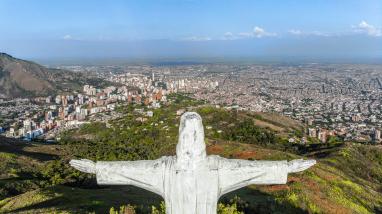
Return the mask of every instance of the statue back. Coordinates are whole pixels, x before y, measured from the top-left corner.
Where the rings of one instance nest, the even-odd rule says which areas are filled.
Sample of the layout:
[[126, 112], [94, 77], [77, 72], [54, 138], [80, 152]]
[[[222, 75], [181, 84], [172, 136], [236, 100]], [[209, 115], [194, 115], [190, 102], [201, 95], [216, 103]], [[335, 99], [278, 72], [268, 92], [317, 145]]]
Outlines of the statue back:
[[169, 157], [165, 168], [164, 179], [164, 195], [166, 206], [166, 213], [171, 214], [179, 214], [177, 213], [187, 214], [204, 213], [209, 214], [216, 213], [217, 207], [217, 201], [219, 197], [219, 191], [218, 187], [219, 179], [217, 165], [217, 159], [213, 156], [208, 156], [205, 160], [199, 163], [195, 169], [186, 169], [177, 167], [176, 161], [176, 157]]

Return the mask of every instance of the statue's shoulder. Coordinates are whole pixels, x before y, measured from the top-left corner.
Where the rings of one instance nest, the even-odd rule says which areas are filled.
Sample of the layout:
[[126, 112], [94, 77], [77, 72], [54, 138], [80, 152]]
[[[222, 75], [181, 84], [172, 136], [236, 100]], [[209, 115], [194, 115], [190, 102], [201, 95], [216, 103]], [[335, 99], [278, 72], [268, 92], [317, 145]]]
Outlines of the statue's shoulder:
[[209, 155], [207, 158], [209, 168], [212, 169], [218, 169], [219, 167], [220, 162], [222, 159], [223, 158], [217, 155]]
[[176, 158], [175, 156], [163, 156], [160, 158], [155, 160], [159, 163], [165, 163], [174, 162]]
[[223, 158], [218, 155], [208, 155], [207, 157], [208, 161], [217, 161], [223, 159]]
[[151, 163], [154, 168], [161, 167], [162, 167], [169, 164], [171, 162], [173, 162], [173, 156], [162, 156], [162, 157], [151, 161]]
[[240, 159], [230, 159], [215, 155], [211, 155], [208, 157], [212, 159], [208, 162], [212, 162], [219, 166], [219, 168], [234, 168], [238, 167], [249, 166], [256, 163], [256, 161], [252, 161]]
[[220, 156], [218, 155], [209, 155], [208, 157], [208, 161], [211, 162], [220, 162], [218, 163], [223, 162], [228, 162], [233, 159], [228, 159]]

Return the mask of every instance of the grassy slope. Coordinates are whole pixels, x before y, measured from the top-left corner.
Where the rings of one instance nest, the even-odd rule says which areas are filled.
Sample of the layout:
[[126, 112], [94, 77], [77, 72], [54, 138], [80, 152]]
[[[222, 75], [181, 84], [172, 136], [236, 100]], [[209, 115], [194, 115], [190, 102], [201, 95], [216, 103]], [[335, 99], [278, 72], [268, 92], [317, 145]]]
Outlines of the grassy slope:
[[301, 130], [304, 126], [299, 122], [290, 118], [274, 113], [267, 113], [259, 112], [258, 113], [254, 113], [250, 114], [253, 115], [256, 124], [259, 126], [269, 127], [269, 128], [279, 132], [290, 130]]
[[[294, 213], [298, 212], [323, 213], [372, 213], [381, 211], [382, 205], [381, 179], [382, 177], [382, 149], [370, 146], [362, 145], [349, 145], [333, 149], [331, 154], [324, 158], [319, 159], [319, 163], [311, 169], [302, 173], [290, 174], [287, 185], [259, 186], [252, 186], [228, 195], [231, 199], [233, 195], [239, 195], [243, 200], [248, 201], [251, 207], [262, 213], [268, 213], [271, 209], [273, 213]], [[232, 157], [259, 159], [286, 159], [297, 158], [297, 156], [287, 153], [264, 149], [256, 148], [246, 148], [244, 152], [240, 151], [240, 147], [229, 145], [222, 149], [213, 148], [221, 153], [225, 153], [225, 151], [238, 150]]]
[[[224, 196], [221, 200], [228, 203], [236, 194], [241, 198], [240, 207], [248, 213], [374, 213], [382, 210], [382, 149], [374, 146], [351, 144], [314, 148], [312, 153], [308, 150], [304, 157], [311, 156], [318, 159], [318, 164], [306, 172], [289, 175], [287, 185], [255, 186], [244, 188]], [[99, 213], [107, 213], [110, 207], [117, 207], [124, 204], [131, 204], [138, 205], [143, 212], [147, 211], [152, 203], [156, 205], [160, 202], [160, 198], [148, 192], [139, 189], [128, 187], [118, 187], [92, 188], [88, 189], [61, 185], [57, 185], [43, 188], [30, 187], [32, 190], [0, 201], [0, 212], [8, 212], [43, 213], [57, 211], [61, 212], [80, 213], [94, 212]], [[42, 167], [53, 159], [61, 158], [67, 160], [73, 155], [63, 145], [18, 144], [13, 141], [11, 146], [0, 139], [0, 187], [11, 181], [33, 179], [14, 173], [15, 169], [22, 167], [26, 169]], [[225, 157], [258, 160], [271, 160], [292, 159], [302, 157], [279, 149], [271, 149], [260, 146], [224, 141], [215, 132], [223, 122], [214, 115], [214, 109], [205, 109], [199, 112], [203, 115], [205, 125], [213, 128], [206, 131], [209, 154], [218, 154]], [[157, 127], [163, 130], [165, 125], [169, 125], [169, 129], [164, 136], [157, 136], [158, 141], [167, 145], [159, 152], [165, 154], [173, 154], [176, 139], [177, 119], [175, 115], [168, 113], [176, 111], [170, 106], [166, 112], [160, 112], [167, 117], [154, 117], [146, 123], [165, 120], [164, 124], [159, 123]], [[274, 125], [281, 119], [275, 118], [273, 123], [268, 120], [263, 121]], [[222, 115], [220, 109], [217, 115]], [[117, 124], [121, 124], [120, 120]]]
[[[223, 197], [223, 202], [237, 195], [248, 204], [248, 213], [255, 210], [261, 213], [302, 213], [306, 212], [315, 213], [372, 213], [382, 206], [382, 196], [380, 186], [381, 181], [373, 180], [378, 178], [366, 170], [362, 176], [359, 170], [364, 171], [366, 165], [374, 173], [379, 173], [379, 180], [381, 176], [381, 157], [377, 157], [382, 151], [374, 147], [355, 145], [349, 145], [337, 149], [329, 156], [319, 160], [318, 164], [309, 171], [290, 175], [286, 185], [259, 186], [252, 186], [248, 188], [244, 188]], [[113, 206], [117, 207], [123, 204], [145, 205], [158, 204], [160, 199], [153, 194], [133, 188], [121, 187], [98, 189], [85, 189], [62, 186], [54, 186], [49, 188], [32, 191], [0, 201], [0, 212], [44, 212], [53, 211], [78, 212], [92, 212], [103, 213]], [[298, 158], [298, 156], [288, 153], [261, 148], [251, 145], [232, 143], [219, 143], [208, 147], [209, 154], [220, 154], [227, 157], [251, 159], [262, 159], [273, 160]]]

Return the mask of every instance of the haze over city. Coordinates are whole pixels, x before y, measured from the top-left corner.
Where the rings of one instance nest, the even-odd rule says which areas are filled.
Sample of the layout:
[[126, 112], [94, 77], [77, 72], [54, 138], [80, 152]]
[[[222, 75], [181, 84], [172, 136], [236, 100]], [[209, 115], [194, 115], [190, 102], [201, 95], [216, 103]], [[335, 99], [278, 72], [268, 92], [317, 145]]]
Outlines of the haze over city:
[[32, 1], [12, 0], [2, 0], [0, 4], [0, 19], [4, 20], [0, 32], [0, 46], [3, 51], [22, 58], [33, 59], [43, 62], [48, 60], [101, 59], [158, 59], [162, 58], [203, 60], [216, 58], [258, 60], [320, 61], [377, 62], [382, 58], [382, 3], [378, 0], [350, 0], [345, 3], [338, 0], [327, 0], [311, 1], [295, 0], [282, 3], [276, 0], [266, 1], [233, 1], [229, 0], [217, 1], [186, 0], [134, 1], [117, 0], [110, 4], [105, 1], [74, 1], [58, 1], [36, 0]]

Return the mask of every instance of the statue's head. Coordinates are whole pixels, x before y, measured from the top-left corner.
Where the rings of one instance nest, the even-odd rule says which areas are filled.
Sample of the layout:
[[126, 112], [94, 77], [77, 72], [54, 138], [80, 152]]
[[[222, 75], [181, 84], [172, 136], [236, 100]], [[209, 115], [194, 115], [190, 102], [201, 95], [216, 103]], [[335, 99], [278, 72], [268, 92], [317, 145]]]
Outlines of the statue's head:
[[195, 112], [185, 112], [181, 117], [179, 131], [179, 136], [177, 145], [176, 150], [177, 159], [181, 161], [195, 161], [203, 159], [206, 157], [206, 146], [204, 140], [204, 130], [201, 116]]

